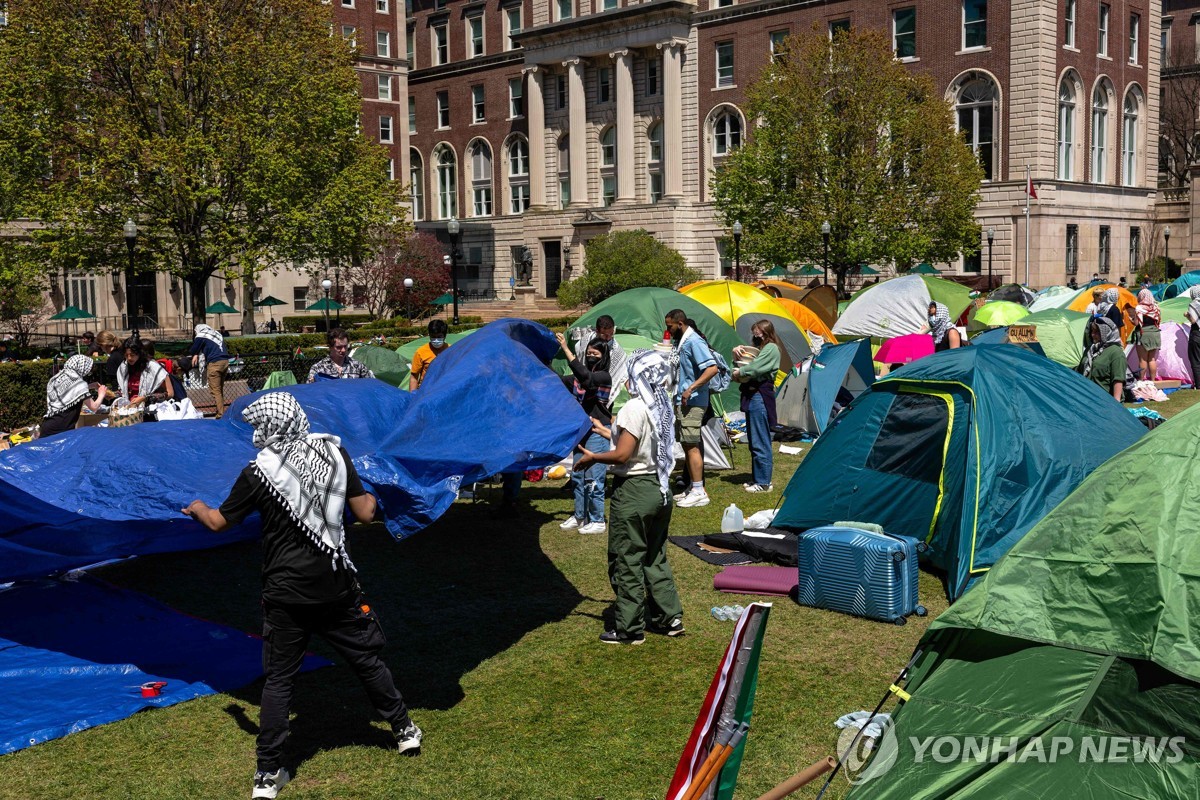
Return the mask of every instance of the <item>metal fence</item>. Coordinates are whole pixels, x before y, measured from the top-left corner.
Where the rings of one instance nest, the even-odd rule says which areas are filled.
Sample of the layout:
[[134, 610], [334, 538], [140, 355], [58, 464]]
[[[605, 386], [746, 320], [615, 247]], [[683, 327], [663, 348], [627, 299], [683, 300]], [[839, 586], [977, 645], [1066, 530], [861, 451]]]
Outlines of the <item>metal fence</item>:
[[290, 372], [298, 384], [306, 381], [310, 368], [321, 358], [313, 356], [297, 356], [291, 352], [273, 352], [247, 355], [231, 362], [226, 380], [245, 380], [251, 392], [260, 390], [271, 374], [279, 371]]

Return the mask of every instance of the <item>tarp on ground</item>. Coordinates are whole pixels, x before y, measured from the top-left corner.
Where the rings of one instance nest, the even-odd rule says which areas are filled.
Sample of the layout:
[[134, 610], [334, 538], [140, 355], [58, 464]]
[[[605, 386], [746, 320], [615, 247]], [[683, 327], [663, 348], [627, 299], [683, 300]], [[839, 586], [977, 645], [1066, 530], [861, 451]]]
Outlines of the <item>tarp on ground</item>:
[[1084, 313], [1063, 309], [1051, 308], [1030, 314], [1021, 320], [1020, 325], [1032, 325], [1036, 327], [1036, 336], [1046, 357], [1070, 369], [1074, 369], [1082, 359], [1084, 338], [1090, 318]]
[[840, 337], [873, 337], [885, 339], [919, 332], [928, 325], [928, 308], [931, 300], [947, 305], [952, 320], [957, 320], [970, 303], [969, 289], [952, 281], [925, 275], [907, 275], [869, 286], [858, 292], [842, 312], [833, 328], [833, 332]]
[[[400, 539], [435, 521], [453, 502], [460, 482], [472, 483], [495, 473], [556, 463], [569, 453], [591, 424], [548, 363], [559, 347], [549, 329], [527, 320], [501, 320], [453, 346], [435, 360], [419, 393], [401, 392], [377, 380], [335, 381], [286, 388], [306, 408], [313, 431], [338, 434], [364, 480], [379, 496], [387, 529]], [[187, 420], [167, 425], [148, 423], [117, 429], [88, 427], [0, 452], [0, 581], [50, 574], [114, 557], [205, 548], [257, 536], [256, 519], [218, 535], [179, 514], [196, 497], [215, 507], [224, 500], [242, 468], [254, 457], [250, 426], [241, 421], [241, 409], [261, 395], [257, 393], [239, 398], [221, 420]]]
[[[259, 637], [177, 612], [148, 597], [85, 576], [65, 581], [46, 579], [17, 584], [0, 591], [0, 673], [4, 679], [4, 702], [0, 704], [0, 755], [130, 716], [144, 708], [165, 707], [194, 698], [243, 687], [262, 675], [262, 641]], [[158, 697], [141, 697], [140, 685], [156, 681], [166, 682]], [[309, 654], [301, 669], [308, 670], [330, 663]]]
[[[895, 714], [893, 766], [879, 777], [854, 789], [852, 798], [990, 798], [994, 797], [1195, 798], [1200, 779], [1200, 590], [1200, 548], [1195, 540], [1200, 518], [1195, 488], [1200, 479], [1200, 407], [1192, 407], [1165, 423], [1096, 470], [1001, 559], [977, 586], [933, 623], [921, 644], [922, 654], [907, 690], [913, 695]], [[949, 733], [993, 737], [1018, 753], [1014, 758], [917, 759], [913, 743]], [[1040, 745], [1044, 753], [1057, 736], [1060, 740], [1058, 759], [1018, 758]], [[1147, 480], [1147, 475], [1171, 475], [1170, 480]], [[1091, 740], [1092, 756], [1084, 751], [1085, 736]]]
[[924, 559], [945, 572], [949, 596], [953, 601], [1097, 466], [1139, 438], [1146, 429], [1092, 381], [1026, 350], [1008, 345], [979, 345], [939, 352], [905, 366], [877, 381], [834, 420], [796, 470], [785, 491], [774, 525], [802, 531], [848, 518], [879, 524], [890, 532], [912, 536], [930, 544]]

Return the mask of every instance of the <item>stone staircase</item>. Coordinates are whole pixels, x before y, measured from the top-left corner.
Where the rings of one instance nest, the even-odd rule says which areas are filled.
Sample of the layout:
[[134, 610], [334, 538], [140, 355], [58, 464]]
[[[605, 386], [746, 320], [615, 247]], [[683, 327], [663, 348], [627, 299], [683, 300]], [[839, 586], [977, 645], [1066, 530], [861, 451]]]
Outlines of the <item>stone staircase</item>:
[[[459, 317], [481, 317], [485, 324], [499, 319], [512, 318], [524, 318], [537, 319], [568, 316], [579, 316], [586, 312], [586, 307], [571, 309], [561, 309], [554, 298], [536, 298], [533, 302], [533, 307], [509, 300], [471, 301], [459, 304]], [[447, 306], [435, 317], [449, 320], [452, 314], [451, 306]]]

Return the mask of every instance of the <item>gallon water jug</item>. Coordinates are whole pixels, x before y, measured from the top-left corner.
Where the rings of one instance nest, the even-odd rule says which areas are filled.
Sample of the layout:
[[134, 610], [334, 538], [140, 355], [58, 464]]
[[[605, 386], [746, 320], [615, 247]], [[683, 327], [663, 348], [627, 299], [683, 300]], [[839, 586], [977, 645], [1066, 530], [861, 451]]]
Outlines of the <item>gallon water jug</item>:
[[723, 511], [721, 531], [724, 533], [738, 533], [743, 531], [744, 527], [743, 512], [736, 504], [732, 504]]

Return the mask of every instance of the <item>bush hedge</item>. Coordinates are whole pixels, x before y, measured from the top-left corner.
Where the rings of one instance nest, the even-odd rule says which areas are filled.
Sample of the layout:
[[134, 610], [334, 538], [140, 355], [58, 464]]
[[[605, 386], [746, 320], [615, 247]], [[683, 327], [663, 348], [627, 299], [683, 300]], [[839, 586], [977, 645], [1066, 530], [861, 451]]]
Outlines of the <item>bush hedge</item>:
[[52, 373], [54, 361], [47, 360], [0, 363], [0, 430], [9, 431], [38, 422], [44, 415], [46, 407], [46, 387]]
[[[302, 333], [304, 326], [314, 326], [318, 332], [325, 332], [325, 318], [323, 314], [317, 316], [282, 316], [282, 331], [290, 333]], [[336, 319], [335, 314], [331, 313], [329, 319], [331, 328], [339, 326], [347, 330], [359, 323], [365, 323], [373, 321], [375, 317], [369, 314], [356, 313], [352, 314], [342, 313], [340, 317], [340, 324]]]

